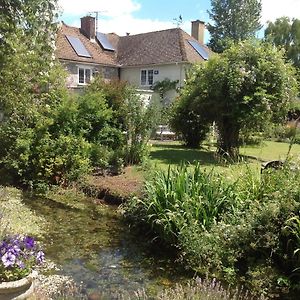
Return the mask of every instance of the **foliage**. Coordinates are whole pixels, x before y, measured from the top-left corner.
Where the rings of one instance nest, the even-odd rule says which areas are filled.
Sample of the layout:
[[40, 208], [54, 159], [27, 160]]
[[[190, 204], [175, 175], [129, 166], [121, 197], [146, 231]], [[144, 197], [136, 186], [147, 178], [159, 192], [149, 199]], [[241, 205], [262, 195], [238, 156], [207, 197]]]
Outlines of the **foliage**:
[[36, 61], [40, 63], [32, 65], [35, 69], [39, 65], [44, 67], [50, 61], [55, 37], [54, 32], [56, 25], [54, 21], [57, 16], [56, 6], [58, 1], [54, 0], [35, 0], [31, 1], [21, 0], [8, 0], [0, 2], [0, 33], [1, 31], [0, 42], [1, 46], [0, 51], [0, 65], [1, 67], [7, 63], [10, 63], [10, 59], [18, 52], [21, 45], [29, 51], [27, 53], [23, 53], [27, 58], [36, 54]]
[[212, 0], [211, 3], [212, 8], [209, 14], [211, 20], [213, 20], [213, 24], [208, 24], [207, 27], [210, 33], [211, 37], [209, 45], [213, 51], [219, 53], [224, 51], [233, 42], [237, 43], [255, 36], [255, 34], [261, 27], [260, 23], [261, 11], [262, 8], [260, 0]]
[[209, 176], [198, 167], [188, 172], [170, 171], [166, 174], [156, 174], [151, 183], [147, 183], [145, 199], [139, 200], [135, 198], [125, 206], [125, 215], [136, 224], [143, 225], [149, 228], [164, 241], [175, 245], [180, 251], [183, 262], [197, 272], [201, 274], [209, 274], [233, 284], [240, 282], [254, 293], [270, 296], [287, 292], [297, 288], [299, 273], [295, 268], [299, 267], [299, 232], [300, 184], [298, 179], [300, 171], [287, 164], [282, 170], [265, 170], [260, 178], [251, 172], [236, 180], [222, 179], [212, 171]]
[[178, 285], [174, 288], [168, 289], [161, 293], [156, 299], [163, 300], [169, 300], [167, 299], [180, 300], [190, 299], [197, 300], [224, 300], [228, 299], [235, 300], [265, 299], [263, 295], [258, 296], [254, 296], [247, 291], [240, 290], [237, 288], [232, 290], [229, 286], [226, 290], [220, 282], [215, 279], [215, 278], [211, 280], [207, 278], [203, 279], [199, 278], [196, 278], [195, 282], [191, 282], [186, 285]]
[[155, 107], [150, 103], [147, 107], [140, 96], [132, 93], [130, 98], [124, 100], [123, 111], [125, 127], [127, 139], [127, 143], [125, 149], [125, 164], [138, 164], [142, 162], [148, 155], [148, 142], [150, 137], [151, 131], [155, 126], [155, 119], [156, 111]]
[[[246, 291], [242, 288], [236, 288], [234, 289], [230, 287], [225, 288], [220, 281], [214, 279], [197, 277], [196, 279], [188, 282], [184, 284], [176, 284], [176, 286], [166, 289], [155, 296], [155, 299], [162, 300], [228, 300], [260, 300], [267, 299], [262, 295], [258, 295], [254, 296], [248, 291]], [[129, 293], [121, 293], [118, 295], [118, 299], [125, 300], [149, 300], [154, 298], [150, 296], [143, 290], [139, 290], [134, 293], [134, 297], [130, 296]]]
[[160, 96], [164, 104], [165, 105], [166, 105], [165, 98], [167, 92], [171, 90], [175, 90], [176, 88], [177, 83], [178, 85], [178, 80], [172, 81], [170, 79], [166, 78], [164, 80], [160, 81], [156, 81], [153, 86], [152, 88], [155, 92], [159, 93]]
[[300, 276], [299, 271], [300, 273], [300, 210], [297, 214], [291, 217], [286, 221], [286, 226], [284, 227], [284, 231], [285, 229], [288, 236], [289, 236], [288, 245], [292, 252], [295, 263], [293, 273], [298, 273], [298, 276]]
[[[204, 141], [209, 131], [210, 125], [208, 121], [206, 111], [201, 108], [194, 105], [195, 97], [197, 97], [195, 93], [197, 91], [191, 86], [191, 82], [189, 79], [186, 84], [186, 88], [182, 90], [179, 98], [175, 100], [172, 106], [170, 120], [169, 120], [172, 130], [177, 133], [177, 135], [181, 137], [187, 147], [194, 148], [198, 148], [200, 143]], [[190, 87], [188, 89], [187, 85]]]
[[[52, 85], [54, 89], [50, 89], [41, 90], [35, 93], [31, 91], [20, 91], [20, 101], [17, 100], [18, 95], [15, 94], [14, 88], [11, 83], [6, 87], [6, 91], [12, 96], [7, 99], [3, 99], [5, 117], [0, 126], [0, 135], [3, 142], [3, 146], [0, 152], [0, 158], [2, 166], [7, 173], [11, 175], [14, 180], [29, 185], [35, 185], [44, 182], [57, 183], [75, 179], [81, 174], [86, 172], [89, 168], [88, 152], [89, 146], [80, 133], [76, 136], [75, 133], [74, 117], [76, 109], [76, 105], [70, 103], [66, 90], [61, 86], [64, 82], [64, 73], [59, 71], [60, 67], [57, 65], [48, 75], [48, 84]], [[54, 72], [55, 76], [51, 73]]]
[[41, 264], [44, 260], [44, 253], [40, 249], [36, 241], [32, 237], [28, 236], [18, 236], [20, 235], [13, 236], [8, 235], [4, 239], [0, 241], [0, 281], [12, 281], [20, 279], [28, 275], [32, 270], [35, 265]]
[[297, 85], [292, 66], [284, 62], [282, 52], [277, 51], [272, 45], [256, 41], [249, 41], [233, 46], [220, 55], [214, 56], [204, 64], [198, 65], [193, 68], [182, 91], [180, 99], [183, 107], [187, 107], [187, 111], [199, 112], [199, 120], [205, 115], [204, 123], [215, 121], [219, 132], [218, 147], [218, 152], [233, 157], [238, 156], [239, 138], [241, 130], [248, 128], [255, 131], [260, 131], [271, 122], [279, 122], [284, 119], [290, 104], [295, 97]]
[[[159, 104], [158, 102], [160, 113], [160, 117], [158, 123], [159, 124], [164, 125], [162, 124], [167, 124], [169, 123], [170, 113], [171, 100], [173, 100], [168, 97], [168, 92], [177, 90], [176, 89], [176, 87], [178, 83], [178, 79], [173, 81], [167, 78], [163, 79], [165, 80], [157, 81], [155, 82], [152, 88], [157, 94], [158, 92], [159, 100]], [[155, 96], [154, 94], [152, 97], [152, 101]]]
[[108, 107], [112, 109], [114, 116], [120, 126], [124, 131], [124, 117], [122, 109], [124, 103], [124, 99], [130, 98], [134, 90], [124, 81], [116, 80], [105, 81], [101, 76], [96, 76], [87, 89], [90, 93], [101, 92], [105, 99]]
[[276, 46], [284, 48], [286, 53], [285, 54], [287, 59], [291, 61], [296, 67], [300, 68], [300, 59], [299, 55], [300, 51], [300, 19], [294, 19], [292, 20], [287, 17], [282, 17], [277, 19], [273, 22], [268, 22], [268, 26], [265, 30], [265, 37], [266, 41], [270, 42]]
[[118, 165], [122, 165], [123, 161], [126, 164], [138, 164], [144, 161], [148, 154], [148, 149], [147, 145], [151, 131], [155, 126], [156, 107], [151, 103], [147, 106], [139, 95], [137, 95], [135, 90], [126, 83], [121, 81], [117, 81], [105, 82], [101, 77], [97, 77], [93, 83], [88, 87], [87, 91], [97, 99], [98, 97], [97, 93], [101, 93], [106, 101], [108, 107], [111, 111], [112, 119], [110, 123], [111, 128], [106, 131], [107, 135], [105, 135], [105, 128], [103, 133], [101, 143], [109, 147], [109, 143], [103, 143], [106, 137], [111, 136], [105, 141], [114, 143], [113, 148], [117, 149], [111, 159]]

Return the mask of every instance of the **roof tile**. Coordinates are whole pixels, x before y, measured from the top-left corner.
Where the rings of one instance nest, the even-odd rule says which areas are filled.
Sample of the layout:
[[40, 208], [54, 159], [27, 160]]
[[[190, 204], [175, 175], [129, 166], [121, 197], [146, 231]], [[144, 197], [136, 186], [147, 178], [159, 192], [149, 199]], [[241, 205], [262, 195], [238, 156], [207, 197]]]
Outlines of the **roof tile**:
[[[107, 38], [117, 51], [106, 51], [96, 42], [92, 42], [81, 33], [79, 28], [71, 27], [63, 23], [58, 32], [56, 56], [61, 59], [90, 63], [94, 63], [111, 66], [139, 66], [185, 62], [193, 63], [203, 61], [203, 59], [188, 42], [188, 40], [195, 39], [179, 28], [176, 28], [121, 37], [113, 33], [107, 34]], [[78, 56], [69, 43], [64, 35], [70, 35], [79, 38], [89, 52], [93, 58], [82, 57]], [[208, 47], [205, 48], [211, 53]]]

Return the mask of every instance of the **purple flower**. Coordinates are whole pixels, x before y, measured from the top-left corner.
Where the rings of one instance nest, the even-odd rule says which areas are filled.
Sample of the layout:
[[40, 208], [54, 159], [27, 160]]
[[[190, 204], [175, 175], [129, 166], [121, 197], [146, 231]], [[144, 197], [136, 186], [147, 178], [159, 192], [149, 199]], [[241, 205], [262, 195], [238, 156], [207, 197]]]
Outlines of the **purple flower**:
[[24, 269], [25, 267], [25, 266], [24, 262], [20, 261], [17, 261], [17, 264], [19, 268]]
[[26, 248], [28, 249], [32, 249], [35, 245], [35, 242], [33, 238], [29, 236], [26, 236], [24, 239], [24, 243]]
[[44, 262], [45, 256], [44, 252], [40, 250], [41, 251], [38, 251], [36, 258], [38, 263], [40, 264], [40, 263]]
[[10, 266], [14, 265], [14, 264], [16, 260], [16, 256], [11, 252], [9, 251], [7, 252], [3, 255], [1, 259], [3, 263], [3, 264], [6, 268]]
[[0, 254], [3, 253], [3, 254], [7, 251], [8, 245], [9, 244], [5, 241], [1, 241], [3, 242], [0, 244]]
[[10, 252], [16, 256], [18, 256], [21, 251], [20, 247], [17, 245], [13, 245], [13, 246], [9, 248], [9, 252]]

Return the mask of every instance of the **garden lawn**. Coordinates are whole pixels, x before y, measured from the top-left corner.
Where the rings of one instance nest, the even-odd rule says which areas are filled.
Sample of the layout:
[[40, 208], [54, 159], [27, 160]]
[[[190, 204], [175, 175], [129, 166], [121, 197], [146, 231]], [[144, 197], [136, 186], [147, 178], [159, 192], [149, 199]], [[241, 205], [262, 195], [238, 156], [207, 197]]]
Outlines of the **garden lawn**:
[[[170, 141], [153, 141], [150, 153], [150, 158], [155, 168], [166, 170], [170, 164], [172, 166], [180, 165], [181, 162], [187, 162], [193, 164], [198, 161], [204, 168], [213, 168], [219, 172], [235, 173], [236, 171], [241, 169], [241, 165], [248, 167], [259, 170], [262, 162], [272, 160], [285, 159], [288, 152], [289, 144], [287, 143], [266, 141], [257, 146], [245, 146], [240, 148], [241, 159], [238, 163], [230, 164], [226, 164], [215, 157], [215, 147], [204, 146], [202, 149], [186, 149], [180, 142]], [[296, 144], [292, 146], [291, 155], [295, 158], [300, 158], [300, 145]]]
[[[264, 161], [275, 160], [285, 160], [288, 152], [289, 145], [288, 143], [268, 141], [264, 141], [261, 145], [257, 146], [246, 146], [241, 148], [240, 150], [240, 154], [242, 155], [246, 155], [251, 157], [255, 157], [256, 159]], [[297, 144], [292, 145], [292, 146], [290, 155], [295, 158], [300, 158], [300, 145], [298, 144]]]

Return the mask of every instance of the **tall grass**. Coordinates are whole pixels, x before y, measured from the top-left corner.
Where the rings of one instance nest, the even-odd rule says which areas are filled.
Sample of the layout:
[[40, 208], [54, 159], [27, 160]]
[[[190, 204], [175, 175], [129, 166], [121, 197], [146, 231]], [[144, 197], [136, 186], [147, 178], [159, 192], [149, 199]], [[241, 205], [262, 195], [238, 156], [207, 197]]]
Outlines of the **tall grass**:
[[207, 230], [212, 224], [218, 221], [224, 212], [233, 211], [239, 200], [234, 193], [234, 185], [225, 183], [221, 176], [217, 176], [211, 171], [209, 172], [201, 169], [201, 167], [198, 163], [194, 168], [189, 168], [185, 165], [175, 168], [169, 168], [166, 173], [160, 171], [156, 172], [154, 179], [146, 183], [145, 190], [146, 196], [143, 200], [135, 199], [136, 203], [141, 209], [140, 214], [144, 214], [143, 219], [146, 223], [150, 224], [154, 231], [166, 240], [171, 241], [175, 241], [179, 233], [184, 228], [196, 224]]
[[[300, 205], [300, 169], [292, 168], [287, 163], [282, 170], [269, 170], [260, 175], [249, 172], [239, 174], [238, 179], [222, 177], [214, 172], [205, 170], [198, 164], [194, 168], [183, 165], [176, 168], [169, 168], [167, 173], [157, 172], [152, 180], [146, 183], [144, 199], [134, 198], [125, 205], [125, 215], [137, 224], [150, 226], [152, 232], [169, 244], [175, 245], [180, 251], [180, 257], [186, 266], [201, 274], [210, 274], [231, 284], [236, 284], [241, 281], [253, 292], [272, 296], [291, 290], [300, 290], [295, 271], [299, 271], [300, 237], [300, 221], [299, 217]], [[294, 247], [292, 252], [290, 239]]]

